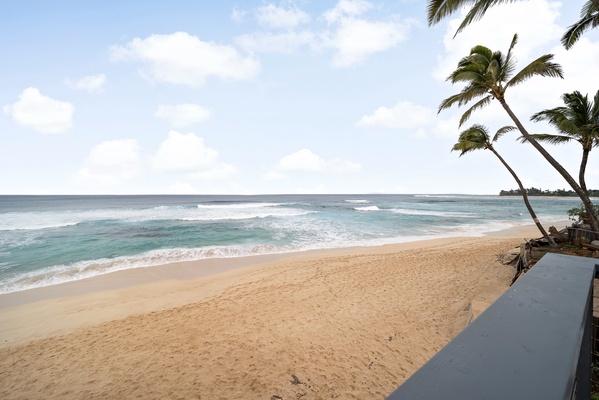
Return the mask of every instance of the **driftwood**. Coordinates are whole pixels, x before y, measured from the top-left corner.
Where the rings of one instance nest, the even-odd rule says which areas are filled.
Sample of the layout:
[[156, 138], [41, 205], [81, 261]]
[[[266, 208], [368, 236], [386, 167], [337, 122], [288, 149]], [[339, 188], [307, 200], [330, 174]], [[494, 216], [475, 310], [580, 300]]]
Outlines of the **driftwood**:
[[[599, 232], [592, 231], [573, 226], [567, 227], [559, 231], [552, 225], [549, 229], [550, 234], [556, 243], [569, 243], [583, 249], [594, 250], [592, 257], [599, 257]], [[533, 267], [540, 257], [548, 251], [553, 252], [554, 250], [547, 249], [542, 249], [549, 244], [545, 238], [526, 240], [520, 245], [520, 251], [515, 262], [516, 271], [513, 279], [512, 284], [524, 273], [529, 269]], [[560, 249], [556, 252], [561, 252]]]
[[[540, 247], [542, 239], [530, 240], [524, 239], [525, 242], [520, 245], [520, 252], [517, 259], [516, 268], [516, 272], [514, 277], [512, 281], [512, 284], [524, 273], [533, 266], [530, 264], [532, 248], [535, 247]], [[545, 245], [546, 241], [542, 244]]]
[[549, 233], [553, 238], [555, 242], [560, 243], [568, 242], [567, 229], [563, 229], [562, 231], [558, 231], [553, 225], [549, 229]]

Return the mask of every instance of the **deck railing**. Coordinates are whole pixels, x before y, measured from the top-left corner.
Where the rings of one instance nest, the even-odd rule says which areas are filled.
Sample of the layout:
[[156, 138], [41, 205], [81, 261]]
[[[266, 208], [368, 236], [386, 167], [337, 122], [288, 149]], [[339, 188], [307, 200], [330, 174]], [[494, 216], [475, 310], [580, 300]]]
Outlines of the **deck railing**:
[[569, 241], [572, 244], [579, 246], [587, 244], [595, 240], [599, 240], [599, 232], [593, 231], [588, 229], [577, 227], [568, 227], [567, 229]]
[[597, 259], [553, 254], [547, 254], [471, 324], [388, 397], [389, 400], [439, 399], [502, 399], [544, 399], [590, 399], [593, 282], [599, 267]]

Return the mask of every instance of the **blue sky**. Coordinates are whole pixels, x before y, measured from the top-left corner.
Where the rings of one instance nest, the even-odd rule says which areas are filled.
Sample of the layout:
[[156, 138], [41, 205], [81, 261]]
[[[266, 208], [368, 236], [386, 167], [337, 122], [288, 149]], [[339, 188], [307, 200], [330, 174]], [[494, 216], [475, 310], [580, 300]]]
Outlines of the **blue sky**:
[[[516, 52], [520, 68], [541, 54], [552, 53], [565, 70], [565, 79], [535, 78], [507, 92], [507, 100], [531, 132], [550, 132], [548, 126], [527, 122], [533, 112], [561, 105], [560, 94], [577, 90], [592, 95], [598, 90], [599, 30], [586, 34], [573, 50], [565, 51], [558, 41], [565, 28], [577, 18], [583, 1], [562, 2], [533, 0], [497, 7], [453, 39], [460, 15], [431, 28], [425, 23], [426, 2], [413, 0], [267, 1], [25, 1], [3, 2], [0, 18], [0, 46], [3, 55], [0, 70], [0, 194], [124, 194], [399, 193], [455, 193], [494, 194], [517, 186], [501, 165], [487, 150], [460, 157], [450, 151], [460, 131], [457, 122], [463, 110], [453, 109], [436, 114], [440, 101], [462, 89], [444, 80], [475, 44], [506, 52], [514, 32], [520, 34]], [[504, 137], [495, 147], [517, 171], [525, 185], [552, 190], [568, 186], [532, 148], [518, 143], [516, 133]], [[474, 115], [464, 128], [480, 122], [494, 130], [511, 122], [497, 103]], [[575, 144], [548, 149], [576, 176], [581, 150]], [[592, 152], [587, 174], [588, 187], [599, 188], [599, 164]]]

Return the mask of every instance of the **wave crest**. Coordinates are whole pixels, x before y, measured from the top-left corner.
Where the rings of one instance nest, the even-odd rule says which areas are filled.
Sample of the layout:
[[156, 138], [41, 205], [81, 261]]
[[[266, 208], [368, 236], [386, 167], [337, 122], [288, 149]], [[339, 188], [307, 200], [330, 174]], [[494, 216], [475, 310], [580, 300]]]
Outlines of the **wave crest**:
[[366, 206], [364, 207], [355, 207], [354, 210], [361, 211], [378, 211], [380, 210], [378, 206]]

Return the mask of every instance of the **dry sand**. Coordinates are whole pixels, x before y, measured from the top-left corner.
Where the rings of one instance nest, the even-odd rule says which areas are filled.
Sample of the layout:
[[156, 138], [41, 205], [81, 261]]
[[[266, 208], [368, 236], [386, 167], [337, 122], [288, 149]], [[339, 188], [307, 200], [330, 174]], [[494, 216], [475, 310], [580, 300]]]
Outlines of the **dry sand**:
[[[497, 255], [518, 246], [523, 237], [539, 237], [529, 229], [491, 236], [442, 239], [371, 248], [360, 248], [297, 254], [284, 257], [183, 264], [127, 271], [76, 283], [0, 297], [0, 398], [5, 399], [268, 399], [383, 399], [464, 328], [471, 315], [473, 303], [480, 311], [508, 287], [515, 269], [497, 263]], [[197, 273], [201, 270], [216, 274]]]

